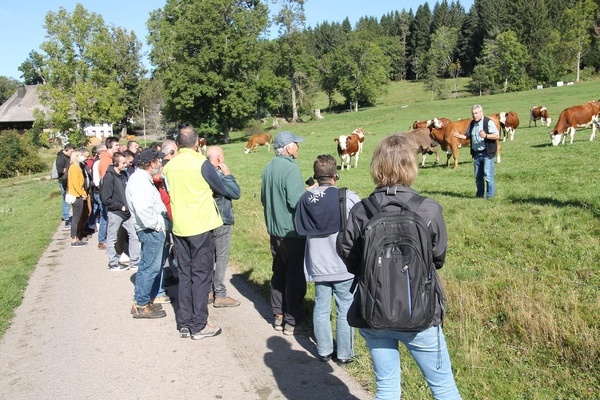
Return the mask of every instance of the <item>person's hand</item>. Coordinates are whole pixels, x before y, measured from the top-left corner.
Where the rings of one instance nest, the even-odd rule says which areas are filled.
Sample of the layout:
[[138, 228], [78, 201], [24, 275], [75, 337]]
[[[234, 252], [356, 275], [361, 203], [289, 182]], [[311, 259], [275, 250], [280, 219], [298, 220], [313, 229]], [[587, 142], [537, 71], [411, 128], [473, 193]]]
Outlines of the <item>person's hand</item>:
[[483, 138], [487, 137], [487, 133], [485, 131], [481, 130], [479, 133], [479, 135], [482, 139]]
[[228, 168], [225, 164], [222, 163], [217, 166], [217, 169], [223, 173], [224, 175], [228, 175], [230, 174], [230, 170]]

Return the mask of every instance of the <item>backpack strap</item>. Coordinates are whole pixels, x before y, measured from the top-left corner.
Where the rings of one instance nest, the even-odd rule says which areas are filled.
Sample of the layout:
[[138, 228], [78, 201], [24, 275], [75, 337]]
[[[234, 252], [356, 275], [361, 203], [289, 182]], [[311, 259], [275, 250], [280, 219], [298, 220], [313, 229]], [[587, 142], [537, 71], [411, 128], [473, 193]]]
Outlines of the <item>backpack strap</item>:
[[346, 204], [347, 190], [346, 186], [338, 189], [339, 197], [340, 221], [340, 228], [339, 232], [344, 232], [346, 227], [347, 221], [347, 209]]
[[406, 204], [407, 208], [411, 211], [416, 212], [425, 199], [425, 197], [417, 194], [414, 194], [409, 200]]

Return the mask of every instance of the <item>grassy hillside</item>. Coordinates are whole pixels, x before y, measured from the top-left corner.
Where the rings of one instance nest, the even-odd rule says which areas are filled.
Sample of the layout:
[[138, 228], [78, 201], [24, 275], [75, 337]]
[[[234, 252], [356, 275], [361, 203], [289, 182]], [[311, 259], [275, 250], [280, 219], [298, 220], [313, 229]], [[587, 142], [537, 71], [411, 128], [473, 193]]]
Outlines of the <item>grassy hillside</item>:
[[[362, 126], [368, 133], [358, 169], [340, 171], [340, 183], [366, 197], [374, 187], [368, 175], [370, 158], [376, 143], [390, 133], [407, 129], [414, 120], [435, 117], [468, 118], [473, 103], [481, 103], [486, 114], [502, 111], [516, 111], [522, 120], [513, 142], [504, 142], [502, 163], [496, 165], [497, 193], [493, 201], [476, 199], [471, 159], [467, 148], [462, 150], [457, 171], [433, 164], [432, 156], [417, 178], [415, 189], [435, 199], [443, 206], [449, 234], [448, 260], [440, 273], [448, 299], [448, 313], [444, 327], [459, 388], [464, 399], [600, 399], [598, 356], [599, 323], [596, 313], [600, 306], [598, 263], [600, 259], [600, 181], [597, 155], [600, 150], [600, 137], [589, 143], [590, 129], [579, 130], [572, 145], [550, 146], [549, 127], [528, 128], [528, 110], [535, 105], [547, 106], [554, 122], [563, 108], [598, 98], [600, 82], [588, 82], [569, 86], [501, 95], [433, 101], [420, 83], [403, 82], [390, 86], [377, 106], [352, 113], [323, 114], [326, 119], [281, 127], [306, 138], [301, 145], [298, 160], [305, 178], [312, 176], [312, 163], [318, 154], [335, 154], [334, 137]], [[3, 244], [0, 260], [0, 331], [6, 329], [14, 307], [18, 304], [27, 277], [60, 220], [59, 192], [55, 181], [0, 181], [0, 239]], [[235, 202], [236, 222], [233, 232], [232, 263], [239, 272], [268, 293], [271, 260], [260, 200], [260, 178], [263, 167], [273, 155], [262, 148], [255, 154], [244, 155], [245, 138], [234, 132], [232, 144], [224, 146], [226, 162], [240, 183], [243, 197]], [[403, 351], [403, 392], [406, 399], [429, 399], [430, 395], [418, 369]], [[357, 333], [358, 358], [348, 369], [367, 387], [374, 387], [369, 357]], [[305, 307], [309, 313], [313, 302], [313, 289], [310, 285]], [[318, 103], [324, 111], [327, 100], [323, 98]]]

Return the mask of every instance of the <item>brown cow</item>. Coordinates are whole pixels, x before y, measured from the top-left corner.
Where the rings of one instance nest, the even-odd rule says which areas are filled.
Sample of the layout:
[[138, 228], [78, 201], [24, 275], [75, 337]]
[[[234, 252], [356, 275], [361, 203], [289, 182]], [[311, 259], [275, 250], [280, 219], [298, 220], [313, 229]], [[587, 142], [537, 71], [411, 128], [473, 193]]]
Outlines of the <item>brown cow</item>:
[[266, 146], [268, 151], [270, 151], [271, 134], [264, 133], [262, 134], [256, 134], [251, 136], [245, 148], [244, 153], [247, 154], [250, 152], [255, 152], [259, 146]]
[[426, 155], [429, 154], [435, 154], [436, 158], [435, 165], [439, 164], [440, 159], [438, 151], [438, 143], [432, 139], [429, 128], [421, 128], [405, 132], [399, 132], [395, 134], [404, 136], [410, 139], [414, 145], [414, 149], [417, 154], [421, 154], [422, 158], [421, 167], [425, 167]]
[[541, 124], [543, 127], [546, 122], [548, 127], [549, 127], [551, 123], [551, 119], [548, 112], [547, 108], [542, 106], [534, 106], [530, 111], [529, 127], [531, 126], [531, 122], [534, 121], [534, 124], [537, 128], [537, 119], [541, 120]]
[[[422, 121], [423, 120], [418, 120], [413, 122], [412, 127], [413, 130], [424, 128], [427, 128], [432, 122], [432, 120]], [[411, 127], [408, 128], [411, 129]]]
[[[449, 167], [450, 158], [454, 156], [454, 169], [457, 169], [458, 165], [458, 149], [464, 146], [466, 147], [470, 146], [470, 139], [460, 139], [455, 136], [455, 132], [461, 135], [465, 135], [469, 125], [473, 119], [462, 119], [451, 123], [440, 128], [434, 126], [430, 126], [430, 130], [432, 138], [439, 143], [442, 149], [447, 152], [447, 156], [446, 167]], [[488, 116], [495, 124], [500, 133], [500, 124], [498, 120], [495, 116]], [[501, 153], [500, 142], [498, 142], [497, 155], [497, 163], [501, 163]]]
[[560, 114], [556, 125], [550, 134], [552, 145], [556, 146], [562, 142], [565, 145], [566, 137], [569, 133], [571, 137], [570, 142], [571, 145], [573, 143], [574, 135], [577, 127], [586, 127], [590, 125], [592, 126], [592, 133], [589, 140], [592, 141], [595, 137], [596, 125], [600, 123], [598, 120], [598, 115], [600, 112], [600, 103], [597, 101], [592, 101], [585, 104], [571, 107], [563, 110]]
[[357, 128], [351, 133], [357, 135], [359, 140], [359, 153], [362, 153], [363, 151], [363, 145], [365, 137], [365, 133], [366, 133], [363, 128]]
[[334, 142], [338, 142], [337, 147], [338, 154], [341, 160], [341, 170], [343, 170], [345, 164], [349, 171], [351, 163], [351, 157], [354, 156], [355, 158], [355, 168], [357, 168], [358, 161], [359, 157], [359, 138], [357, 134], [351, 134], [349, 135], [341, 135], [337, 138], [334, 139]]
[[507, 131], [510, 138], [510, 141], [513, 141], [516, 130], [519, 125], [519, 121], [518, 114], [515, 112], [511, 111], [507, 113], [503, 112], [499, 113], [499, 121], [502, 128], [503, 134], [503, 141], [506, 141]]

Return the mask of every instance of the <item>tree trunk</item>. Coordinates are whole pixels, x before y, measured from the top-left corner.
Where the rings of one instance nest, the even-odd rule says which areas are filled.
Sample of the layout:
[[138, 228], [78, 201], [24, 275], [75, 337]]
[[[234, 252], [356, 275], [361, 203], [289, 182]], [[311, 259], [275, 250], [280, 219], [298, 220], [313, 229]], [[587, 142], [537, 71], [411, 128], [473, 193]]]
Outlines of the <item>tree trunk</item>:
[[576, 72], [577, 70], [576, 77], [576, 82], [579, 82], [580, 80], [580, 66], [582, 55], [581, 51], [580, 53], [579, 51], [577, 54], [577, 59]]
[[321, 110], [319, 109], [315, 109], [315, 118], [319, 120], [324, 118], [321, 114]]
[[231, 128], [230, 130], [229, 124], [227, 120], [225, 120], [221, 122], [221, 124], [220, 129], [223, 136], [222, 141], [223, 139], [223, 143], [227, 144], [230, 142], [229, 135]]
[[296, 80], [293, 74], [292, 73], [291, 80], [291, 92], [292, 114], [292, 120], [293, 122], [297, 122], [299, 118], [298, 115], [298, 110], [296, 96]]

